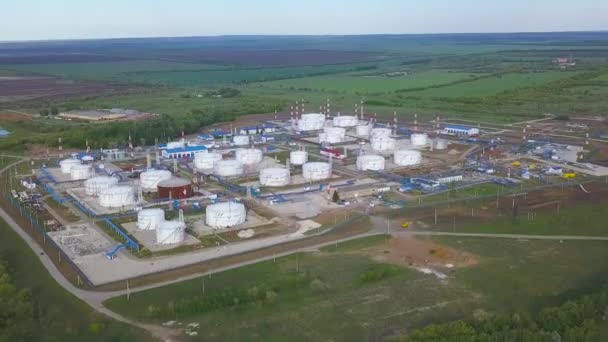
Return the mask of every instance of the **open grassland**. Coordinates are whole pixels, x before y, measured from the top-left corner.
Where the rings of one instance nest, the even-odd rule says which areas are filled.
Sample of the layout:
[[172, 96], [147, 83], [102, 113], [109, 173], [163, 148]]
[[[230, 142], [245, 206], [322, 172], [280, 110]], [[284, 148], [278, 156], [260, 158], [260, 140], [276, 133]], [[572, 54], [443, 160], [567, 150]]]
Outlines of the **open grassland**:
[[29, 289], [34, 308], [31, 321], [16, 321], [11, 323], [21, 329], [28, 329], [32, 341], [152, 341], [152, 337], [125, 324], [119, 323], [97, 314], [83, 302], [65, 291], [61, 286], [57, 284], [37, 258], [33, 251], [10, 229], [4, 221], [0, 221], [0, 232], [2, 236], [0, 240], [0, 260], [8, 265], [8, 270], [14, 284], [18, 289]]
[[123, 296], [105, 302], [111, 309], [133, 318], [158, 323], [175, 319], [185, 324], [193, 322], [201, 324], [198, 336], [188, 339], [194, 341], [283, 341], [287, 335], [293, 341], [311, 341], [324, 340], [347, 341], [382, 340], [403, 335], [426, 324], [470, 317], [476, 308], [492, 312], [524, 314], [534, 312], [544, 306], [553, 305], [602, 283], [608, 265], [600, 261], [608, 256], [605, 242], [573, 242], [462, 238], [436, 238], [436, 242], [477, 255], [480, 263], [463, 269], [443, 269], [449, 275], [445, 281], [409, 268], [405, 260], [390, 264], [376, 261], [389, 251], [385, 236], [381, 236], [346, 243], [333, 247], [324, 248], [319, 252], [287, 257], [168, 286], [132, 294], [128, 303]]
[[421, 88], [433, 86], [438, 86], [475, 77], [480, 75], [455, 72], [439, 71], [431, 71], [403, 76], [388, 77], [384, 76], [343, 76], [339, 75], [302, 78], [267, 82], [251, 85], [252, 88], [257, 86], [274, 88], [312, 90], [328, 92], [369, 93], [384, 93], [404, 89]]

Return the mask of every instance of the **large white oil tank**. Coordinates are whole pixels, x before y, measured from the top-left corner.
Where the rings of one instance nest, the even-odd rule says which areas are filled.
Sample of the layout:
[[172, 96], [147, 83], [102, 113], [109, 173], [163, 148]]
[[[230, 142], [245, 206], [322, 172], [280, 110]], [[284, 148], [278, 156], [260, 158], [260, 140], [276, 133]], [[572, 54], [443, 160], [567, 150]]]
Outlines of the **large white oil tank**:
[[356, 127], [356, 134], [357, 136], [366, 137], [370, 135], [372, 128], [372, 126], [370, 125], [360, 125]]
[[428, 135], [425, 133], [415, 133], [411, 135], [411, 144], [416, 147], [422, 147], [427, 145], [428, 143]]
[[181, 139], [183, 140], [176, 141], [172, 141], [167, 143], [166, 147], [168, 148], [166, 149], [171, 149], [184, 148], [186, 145], [185, 140]]
[[229, 177], [238, 176], [243, 174], [244, 166], [240, 161], [232, 159], [227, 160], [221, 160], [216, 162], [213, 169], [214, 174], [218, 176], [225, 177]]
[[340, 143], [344, 141], [345, 140], [346, 132], [344, 128], [338, 127], [325, 127], [324, 132], [319, 134], [319, 142], [336, 143]]
[[261, 162], [263, 158], [263, 154], [261, 150], [259, 149], [238, 149], [235, 154], [235, 158], [243, 164], [246, 165], [256, 164]]
[[184, 242], [185, 230], [186, 226], [184, 222], [176, 221], [163, 221], [157, 226], [156, 231], [156, 244], [161, 245], [178, 244]]
[[81, 164], [79, 165], [74, 165], [70, 170], [70, 179], [73, 180], [82, 180], [90, 178], [91, 176], [92, 169], [90, 165], [87, 165]]
[[259, 181], [262, 186], [275, 187], [284, 186], [289, 185], [290, 181], [290, 173], [289, 169], [285, 168], [267, 168], [261, 170], [259, 176]]
[[411, 150], [396, 150], [393, 156], [395, 164], [401, 166], [408, 166], [417, 165], [422, 162], [422, 156], [419, 151]]
[[309, 113], [307, 114], [302, 114], [300, 119], [298, 121], [298, 130], [302, 131], [306, 131], [321, 130], [325, 125], [325, 115], [318, 113]]
[[128, 186], [115, 186], [110, 188], [99, 191], [99, 202], [100, 206], [108, 208], [117, 208], [134, 204], [135, 202], [134, 191], [132, 187]]
[[250, 141], [250, 137], [246, 135], [236, 135], [233, 137], [233, 141], [234, 145], [239, 146], [246, 146], [248, 145]]
[[389, 128], [385, 128], [379, 127], [381, 128], [373, 128], [370, 135], [372, 139], [377, 138], [386, 138], [391, 137], [392, 133], [392, 130]]
[[90, 196], [97, 196], [101, 190], [109, 188], [118, 184], [118, 178], [107, 176], [98, 176], [85, 180], [84, 185], [86, 194]]
[[165, 213], [163, 209], [157, 208], [152, 208], [148, 209], [144, 209], [139, 211], [137, 217], [138, 218], [137, 223], [137, 228], [140, 230], [156, 230], [161, 223], [165, 221]]
[[371, 145], [373, 150], [379, 152], [389, 152], [394, 150], [396, 146], [396, 142], [395, 139], [388, 137], [380, 136], [371, 139]]
[[195, 154], [194, 161], [194, 165], [196, 169], [203, 170], [208, 170], [212, 169], [217, 161], [222, 160], [222, 155], [218, 153], [212, 152], [204, 152]]
[[81, 165], [81, 161], [77, 159], [73, 158], [69, 158], [71, 159], [65, 159], [60, 161], [59, 163], [61, 171], [64, 174], [70, 174], [71, 168], [76, 165]]
[[439, 150], [444, 150], [448, 148], [448, 141], [444, 139], [439, 138], [434, 141], [434, 149]]
[[303, 176], [306, 181], [317, 181], [327, 179], [331, 177], [332, 173], [332, 168], [330, 163], [324, 162], [308, 162], [303, 165]]
[[245, 222], [246, 218], [246, 210], [244, 204], [230, 201], [228, 202], [212, 204], [206, 207], [205, 223], [208, 226], [218, 229], [226, 228], [236, 226]]
[[336, 127], [352, 127], [356, 126], [359, 122], [358, 118], [355, 116], [338, 116], [333, 118], [333, 126]]
[[172, 173], [167, 170], [151, 170], [140, 173], [140, 184], [141, 188], [145, 191], [157, 191], [157, 187], [159, 182], [172, 178]]
[[365, 171], [369, 170], [376, 171], [385, 170], [385, 157], [378, 155], [363, 155], [358, 157], [357, 158], [356, 165], [357, 169], [361, 171]]
[[294, 151], [290, 152], [290, 163], [293, 165], [302, 165], [308, 161], [308, 153], [305, 151]]

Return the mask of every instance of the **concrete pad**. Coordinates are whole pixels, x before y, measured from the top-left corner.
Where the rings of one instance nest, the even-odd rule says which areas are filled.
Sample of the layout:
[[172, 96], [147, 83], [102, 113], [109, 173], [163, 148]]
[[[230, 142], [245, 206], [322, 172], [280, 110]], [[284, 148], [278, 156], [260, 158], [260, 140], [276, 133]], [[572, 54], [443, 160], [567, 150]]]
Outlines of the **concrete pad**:
[[92, 255], [103, 254], [113, 248], [117, 243], [109, 239], [104, 235], [99, 232], [90, 223], [86, 223], [82, 224], [72, 225], [66, 226], [65, 230], [49, 232], [48, 234], [62, 249], [70, 258], [76, 262], [82, 257]]

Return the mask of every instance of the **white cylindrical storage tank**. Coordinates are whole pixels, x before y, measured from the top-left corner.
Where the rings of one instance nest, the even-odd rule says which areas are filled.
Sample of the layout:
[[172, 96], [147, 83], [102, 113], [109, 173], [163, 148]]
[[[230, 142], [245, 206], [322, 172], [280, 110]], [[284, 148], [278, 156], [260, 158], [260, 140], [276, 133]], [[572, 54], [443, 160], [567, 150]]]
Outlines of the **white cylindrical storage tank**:
[[439, 138], [434, 141], [434, 149], [440, 150], [444, 150], [448, 148], [448, 141], [444, 139]]
[[238, 149], [235, 154], [236, 160], [242, 163], [242, 164], [247, 165], [256, 164], [261, 162], [263, 158], [263, 154], [261, 150], [259, 149]]
[[308, 162], [303, 165], [303, 176], [306, 181], [317, 181], [327, 179], [331, 177], [332, 173], [332, 168], [330, 163], [322, 162]]
[[214, 166], [214, 174], [218, 176], [225, 177], [238, 176], [243, 174], [244, 167], [242, 163], [237, 160], [232, 159], [228, 160], [221, 160], [216, 162]]
[[366, 137], [370, 135], [372, 128], [372, 126], [368, 125], [360, 125], [356, 127], [356, 134], [357, 136]]
[[393, 156], [395, 164], [401, 166], [408, 166], [417, 165], [422, 162], [422, 156], [419, 151], [411, 150], [399, 150], [395, 151]]
[[375, 155], [363, 155], [358, 157], [356, 163], [357, 169], [361, 171], [365, 171], [369, 170], [376, 171], [385, 170], [385, 159], [383, 156]]
[[186, 227], [184, 222], [176, 221], [164, 221], [160, 223], [156, 229], [156, 243], [160, 245], [177, 244], [182, 243], [184, 240], [185, 229]]
[[222, 160], [222, 155], [218, 153], [212, 152], [204, 152], [195, 154], [194, 163], [195, 168], [203, 170], [208, 170], [212, 169], [217, 161]]
[[150, 191], [155, 192], [159, 182], [172, 178], [172, 173], [167, 170], [151, 170], [140, 173], [140, 184], [141, 188], [145, 191]]
[[426, 146], [428, 143], [428, 135], [425, 133], [415, 133], [411, 135], [411, 143], [413, 146], [420, 147]]
[[70, 176], [71, 180], [82, 180], [87, 179], [91, 177], [91, 166], [89, 165], [79, 164], [81, 165], [74, 165], [70, 170]]
[[359, 122], [358, 118], [355, 116], [338, 116], [333, 118], [333, 126], [338, 127], [352, 127], [356, 126]]
[[267, 168], [260, 171], [259, 178], [260, 183], [262, 186], [275, 187], [284, 186], [289, 185], [290, 181], [290, 173], [289, 169], [285, 168]]
[[340, 143], [344, 141], [345, 140], [346, 132], [344, 128], [338, 127], [325, 127], [324, 132], [319, 134], [319, 142], [336, 143]]
[[239, 146], [246, 146], [248, 145], [250, 141], [250, 137], [246, 135], [236, 135], [233, 137], [233, 141], [234, 145]]
[[394, 150], [396, 146], [396, 140], [389, 137], [385, 137], [379, 136], [381, 137], [372, 138], [371, 141], [371, 145], [373, 150], [379, 152], [389, 152]]
[[81, 164], [80, 160], [72, 158], [68, 159], [65, 159], [60, 161], [59, 163], [61, 171], [64, 174], [70, 174], [71, 168], [76, 165], [81, 165]]
[[389, 128], [374, 128], [372, 129], [371, 130], [371, 134], [370, 134], [372, 139], [377, 138], [387, 138], [391, 137], [392, 133], [392, 130]]
[[134, 204], [135, 200], [133, 187], [128, 186], [115, 186], [110, 188], [99, 191], [99, 202], [100, 206], [108, 208], [117, 208]]
[[294, 151], [290, 152], [290, 163], [293, 165], [302, 165], [308, 161], [308, 153], [305, 151]]
[[302, 114], [301, 118], [298, 121], [298, 130], [302, 131], [306, 131], [321, 130], [325, 125], [325, 115], [317, 113], [310, 113], [308, 114]]
[[165, 221], [165, 213], [163, 209], [157, 208], [152, 208], [148, 209], [144, 209], [139, 211], [137, 217], [138, 217], [137, 224], [137, 228], [140, 230], [156, 230], [161, 223]]
[[90, 196], [97, 196], [100, 191], [107, 189], [118, 184], [118, 179], [114, 177], [106, 176], [96, 176], [85, 181], [84, 185], [86, 194]]
[[236, 226], [245, 222], [246, 218], [246, 211], [245, 207], [242, 203], [232, 202], [227, 202], [221, 203], [212, 204], [206, 207], [206, 212], [205, 221], [206, 225], [218, 229], [226, 228]]

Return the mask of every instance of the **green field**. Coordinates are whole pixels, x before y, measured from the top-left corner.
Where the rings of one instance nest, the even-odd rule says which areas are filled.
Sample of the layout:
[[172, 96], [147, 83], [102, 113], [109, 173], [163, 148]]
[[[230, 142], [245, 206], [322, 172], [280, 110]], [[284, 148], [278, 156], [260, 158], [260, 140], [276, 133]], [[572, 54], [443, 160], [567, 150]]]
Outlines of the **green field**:
[[449, 98], [462, 97], [480, 97], [496, 95], [502, 92], [508, 91], [520, 88], [532, 87], [544, 84], [550, 82], [574, 76], [577, 73], [571, 72], [552, 71], [554, 72], [549, 72], [526, 74], [508, 74], [449, 86], [445, 87], [441, 87], [418, 91], [406, 92], [407, 96], [420, 97], [434, 97], [438, 98], [445, 97]]
[[428, 71], [405, 76], [390, 77], [380, 76], [330, 76], [310, 77], [260, 83], [251, 85], [252, 88], [257, 86], [264, 87], [290, 89], [300, 89], [333, 92], [362, 93], [379, 93], [392, 92], [397, 90], [427, 87], [432, 86], [438, 86], [479, 76], [474, 74], [440, 71]]
[[31, 320], [12, 322], [12, 324], [24, 329], [28, 329], [32, 341], [152, 341], [151, 337], [144, 333], [123, 323], [118, 323], [96, 313], [86, 304], [70, 294], [54, 281], [32, 250], [10, 229], [4, 221], [0, 221], [0, 233], [2, 237], [0, 241], [0, 260], [8, 265], [8, 270], [16, 287], [20, 289], [29, 289], [34, 308]]
[[287, 335], [293, 341], [359, 341], [400, 336], [408, 331], [431, 323], [470, 318], [475, 308], [496, 313], [532, 313], [545, 306], [556, 305], [569, 298], [603, 283], [608, 265], [602, 261], [608, 254], [605, 242], [524, 241], [499, 239], [457, 238], [436, 238], [437, 242], [476, 254], [481, 259], [478, 265], [450, 272], [447, 281], [406, 268], [376, 262], [366, 253], [372, 248], [381, 251], [386, 237], [382, 236], [325, 248], [319, 253], [300, 254], [233, 270], [207, 277], [197, 279], [134, 294], [128, 303], [123, 296], [112, 299], [105, 303], [111, 309], [132, 318], [159, 323], [170, 319], [185, 323], [195, 322], [201, 324], [198, 336], [188, 339], [194, 341], [283, 341]]

